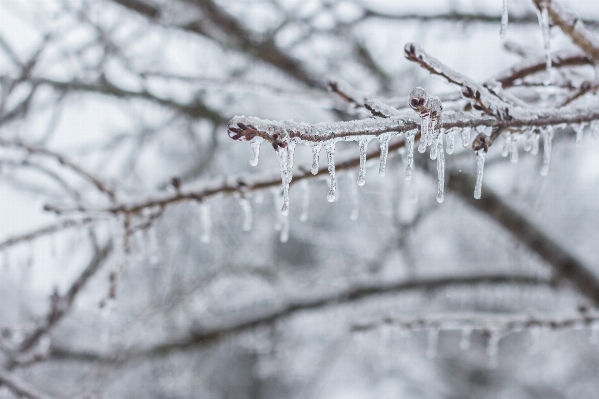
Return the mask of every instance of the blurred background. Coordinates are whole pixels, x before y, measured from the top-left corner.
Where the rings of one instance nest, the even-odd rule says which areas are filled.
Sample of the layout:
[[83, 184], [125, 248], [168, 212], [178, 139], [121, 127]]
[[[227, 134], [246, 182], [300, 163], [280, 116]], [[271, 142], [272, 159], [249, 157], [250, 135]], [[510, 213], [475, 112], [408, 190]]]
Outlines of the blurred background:
[[[227, 123], [234, 115], [314, 123], [366, 118], [370, 113], [326, 87], [332, 81], [356, 98], [373, 97], [401, 109], [417, 85], [442, 99], [446, 109], [463, 109], [458, 90], [404, 58], [404, 44], [414, 41], [445, 64], [481, 84], [521, 62], [544, 62], [542, 34], [532, 0], [508, 0], [509, 22], [505, 39], [500, 38], [502, 0], [430, 0], [425, 2], [373, 0], [0, 0], [0, 398], [330, 398], [592, 398], [599, 389], [599, 325], [592, 310], [593, 301], [555, 274], [551, 266], [490, 215], [474, 208], [461, 196], [447, 189], [444, 203], [436, 202], [437, 178], [421, 167], [428, 157], [420, 153], [412, 181], [405, 181], [403, 153], [391, 152], [385, 177], [378, 176], [378, 157], [367, 164], [366, 185], [356, 186], [357, 168], [339, 169], [337, 201], [327, 202], [327, 174], [292, 185], [289, 217], [280, 216], [280, 183], [258, 190], [218, 190], [200, 203], [191, 196], [167, 202], [159, 200], [247, 179], [281, 179], [276, 153], [265, 143], [257, 167], [250, 166], [251, 146], [228, 138]], [[599, 144], [587, 127], [579, 146], [572, 127], [563, 127], [555, 135], [549, 176], [539, 176], [543, 156], [524, 153], [522, 140], [517, 164], [502, 156], [500, 140], [488, 151], [482, 194], [494, 193], [598, 276]], [[595, 67], [586, 65], [559, 69], [554, 86], [544, 86], [542, 71], [516, 82], [513, 93], [533, 104], [552, 106], [580, 80], [597, 81]], [[456, 136], [456, 151], [446, 157], [447, 170], [475, 176], [476, 156]], [[599, 28], [599, 11], [594, 0], [559, 2], [580, 16], [593, 33]], [[552, 52], [578, 50], [558, 28], [550, 29]], [[356, 142], [339, 142], [335, 148], [338, 162], [359, 156]], [[312, 151], [298, 145], [294, 168], [311, 168]]]

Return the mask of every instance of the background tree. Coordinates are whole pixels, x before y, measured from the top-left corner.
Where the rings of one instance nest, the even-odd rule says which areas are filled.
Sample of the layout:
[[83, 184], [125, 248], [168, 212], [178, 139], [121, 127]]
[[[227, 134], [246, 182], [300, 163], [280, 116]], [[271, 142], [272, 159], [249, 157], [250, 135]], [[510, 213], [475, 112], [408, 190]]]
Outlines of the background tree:
[[505, 1], [388, 2], [381, 0], [296, 1], [288, 0], [54, 0], [0, 3], [0, 164], [2, 168], [0, 304], [0, 397], [200, 397], [204, 398], [359, 397], [591, 397], [597, 390], [599, 322], [595, 307], [599, 299], [596, 240], [598, 171], [593, 136], [599, 134], [597, 101], [599, 45], [594, 33], [599, 16], [593, 2], [572, 2], [572, 15], [566, 2], [518, 0]]

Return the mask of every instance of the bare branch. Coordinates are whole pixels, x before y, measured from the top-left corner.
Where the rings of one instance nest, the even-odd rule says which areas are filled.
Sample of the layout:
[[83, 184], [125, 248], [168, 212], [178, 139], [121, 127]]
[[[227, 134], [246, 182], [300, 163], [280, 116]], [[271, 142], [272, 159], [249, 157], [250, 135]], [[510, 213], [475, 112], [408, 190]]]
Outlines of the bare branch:
[[467, 203], [490, 217], [505, 228], [523, 244], [542, 258], [553, 268], [557, 276], [570, 282], [584, 295], [590, 299], [595, 305], [599, 307], [599, 280], [590, 267], [583, 262], [512, 207], [503, 200], [489, 188], [485, 189], [485, 195], [477, 201], [472, 195], [475, 185], [475, 179], [466, 173], [459, 173], [453, 169], [448, 176], [447, 187], [464, 199]]
[[23, 381], [19, 378], [13, 375], [0, 370], [0, 385], [4, 385], [17, 395], [31, 399], [53, 399], [48, 395], [40, 392]]
[[110, 361], [121, 359], [132, 359], [138, 357], [151, 357], [162, 356], [174, 351], [209, 345], [222, 340], [231, 335], [249, 331], [262, 325], [272, 324], [301, 312], [348, 304], [369, 298], [415, 290], [429, 291], [451, 286], [500, 285], [505, 284], [527, 286], [544, 286], [551, 284], [549, 280], [540, 279], [536, 276], [516, 275], [482, 275], [478, 276], [465, 276], [410, 280], [393, 283], [369, 285], [354, 287], [318, 298], [311, 298], [293, 301], [277, 309], [244, 319], [238, 319], [228, 324], [213, 328], [194, 331], [189, 337], [164, 343], [148, 349], [120, 351], [121, 356], [95, 354], [88, 352], [81, 353], [60, 348], [53, 348], [52, 353], [56, 353], [58, 358], [65, 359], [81, 359], [85, 361], [91, 359]]
[[0, 251], [4, 250], [17, 244], [34, 240], [40, 237], [55, 233], [72, 227], [81, 227], [92, 223], [96, 220], [90, 217], [86, 217], [81, 219], [69, 219], [47, 226], [41, 228], [22, 235], [12, 237], [0, 243]]
[[107, 195], [112, 202], [116, 201], [115, 191], [104, 182], [74, 163], [69, 160], [64, 156], [56, 152], [50, 150], [44, 147], [28, 144], [20, 140], [9, 140], [0, 138], [0, 146], [21, 148], [31, 154], [42, 155], [53, 158], [61, 164], [70, 169], [93, 184], [99, 191]]

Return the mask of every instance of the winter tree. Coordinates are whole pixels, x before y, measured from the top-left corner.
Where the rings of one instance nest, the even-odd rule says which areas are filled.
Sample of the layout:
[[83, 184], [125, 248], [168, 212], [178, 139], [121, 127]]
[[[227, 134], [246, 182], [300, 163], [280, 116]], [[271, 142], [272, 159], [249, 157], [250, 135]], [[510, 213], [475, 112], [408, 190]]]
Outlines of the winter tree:
[[439, 0], [423, 2], [374, 0], [6, 0], [0, 3], [0, 253], [0, 398], [385, 398], [389, 397], [558, 398], [593, 398], [599, 388], [599, 265], [598, 233], [599, 39], [599, 12], [594, 1], [540, 0]]

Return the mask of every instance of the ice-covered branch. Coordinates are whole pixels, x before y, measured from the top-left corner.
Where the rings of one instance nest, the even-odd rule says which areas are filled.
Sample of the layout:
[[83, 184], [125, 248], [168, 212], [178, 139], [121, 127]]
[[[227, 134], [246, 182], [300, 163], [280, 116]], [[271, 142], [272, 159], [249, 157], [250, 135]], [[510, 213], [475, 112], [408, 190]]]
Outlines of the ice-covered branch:
[[171, 352], [188, 348], [206, 346], [214, 343], [232, 335], [248, 331], [260, 326], [272, 324], [290, 317], [300, 312], [322, 309], [328, 307], [342, 305], [385, 295], [417, 290], [430, 291], [452, 286], [459, 286], [470, 287], [478, 285], [493, 285], [546, 286], [551, 281], [540, 279], [536, 276], [516, 275], [490, 275], [447, 277], [427, 279], [420, 279], [354, 287], [320, 297], [303, 299], [291, 301], [276, 309], [243, 319], [239, 318], [227, 324], [208, 329], [194, 331], [188, 337], [161, 344], [148, 349], [132, 349], [120, 352], [121, 356], [96, 354], [96, 356], [89, 352], [85, 352], [86, 356], [79, 356], [79, 352], [56, 348], [52, 351], [59, 354], [58, 358], [69, 359], [92, 359], [99, 360], [132, 359], [138, 357], [152, 357], [163, 356]]
[[584, 24], [580, 18], [564, 10], [558, 2], [551, 0], [533, 0], [536, 6], [542, 14], [546, 9], [548, 16], [555, 25], [559, 26], [562, 31], [571, 38], [574, 43], [588, 56], [596, 62], [599, 62], [599, 40], [585, 28]]
[[60, 231], [74, 227], [81, 227], [93, 223], [96, 219], [89, 217], [85, 217], [80, 219], [67, 219], [38, 229], [21, 235], [11, 237], [0, 243], [0, 251], [4, 250], [12, 246], [22, 243], [32, 241], [40, 237], [46, 236]]
[[56, 160], [60, 164], [68, 168], [79, 175], [84, 179], [93, 184], [99, 191], [108, 196], [112, 202], [116, 201], [116, 197], [115, 190], [107, 184], [83, 168], [71, 161], [63, 155], [44, 147], [26, 143], [20, 140], [9, 140], [0, 138], [0, 146], [18, 148], [24, 150], [30, 154], [47, 156]]
[[1, 370], [0, 371], [0, 386], [5, 386], [11, 391], [15, 394], [20, 397], [25, 397], [31, 399], [52, 399], [52, 397], [46, 394], [39, 391], [35, 388], [31, 387], [30, 385], [14, 375]]
[[593, 313], [582, 313], [565, 316], [538, 316], [527, 314], [514, 314], [478, 313], [472, 313], [445, 314], [432, 314], [420, 317], [399, 317], [389, 316], [381, 320], [356, 324], [352, 327], [352, 331], [367, 331], [387, 325], [398, 327], [405, 330], [427, 330], [431, 329], [444, 330], [462, 330], [466, 328], [473, 330], [481, 330], [487, 333], [494, 333], [502, 335], [533, 328], [544, 328], [550, 330], [557, 330], [590, 327], [599, 321], [599, 314]]

